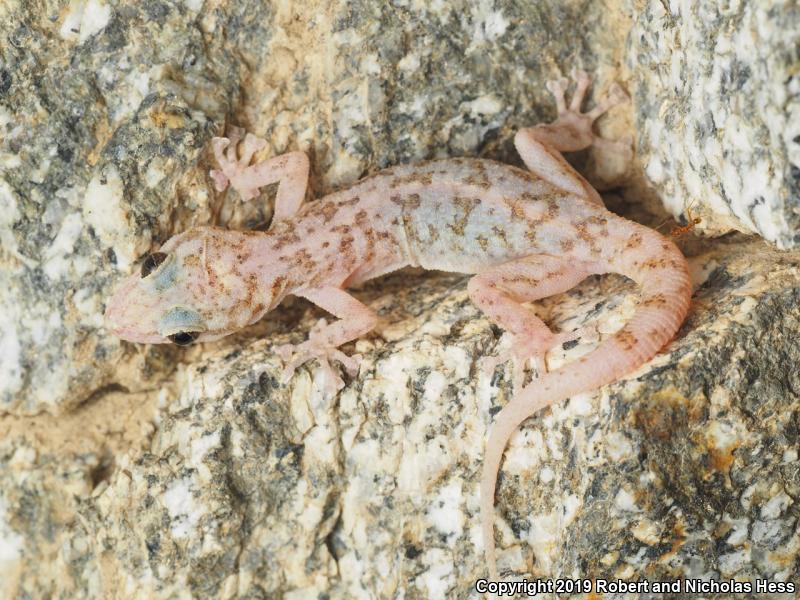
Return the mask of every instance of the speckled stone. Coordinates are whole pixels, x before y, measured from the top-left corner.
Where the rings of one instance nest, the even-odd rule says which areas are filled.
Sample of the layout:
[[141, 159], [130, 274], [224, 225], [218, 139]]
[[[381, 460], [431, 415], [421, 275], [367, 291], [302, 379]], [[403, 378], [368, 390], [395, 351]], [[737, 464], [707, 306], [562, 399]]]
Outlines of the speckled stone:
[[191, 170], [234, 97], [233, 75], [238, 70], [230, 46], [209, 54], [224, 41], [203, 31], [232, 21], [225, 44], [246, 44], [258, 31], [245, 32], [242, 14], [247, 6], [208, 16], [212, 23], [204, 23], [191, 2], [171, 5], [155, 1], [116, 4], [98, 0], [78, 1], [70, 3], [10, 1], [0, 5], [0, 195], [0, 261], [0, 336], [3, 358], [0, 364], [0, 411], [20, 414], [64, 410], [116, 379], [116, 364], [121, 355], [119, 343], [105, 335], [102, 326], [103, 302], [113, 281], [156, 241], [163, 240], [171, 220], [200, 203], [207, 190], [197, 191], [197, 173]]
[[637, 14], [629, 38], [627, 61], [635, 77], [636, 126], [639, 152], [646, 173], [672, 214], [687, 216], [687, 209], [702, 219], [698, 227], [715, 235], [732, 229], [756, 233], [784, 249], [800, 245], [800, 7], [792, 0], [734, 1], [726, 2], [683, 0], [672, 1], [650, 0], [637, 4]]

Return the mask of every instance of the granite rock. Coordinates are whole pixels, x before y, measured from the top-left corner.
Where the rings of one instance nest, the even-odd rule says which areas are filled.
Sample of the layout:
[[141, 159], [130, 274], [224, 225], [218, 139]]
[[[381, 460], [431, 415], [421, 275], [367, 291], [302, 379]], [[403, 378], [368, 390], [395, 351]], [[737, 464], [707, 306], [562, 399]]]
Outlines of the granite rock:
[[[214, 122], [223, 120], [234, 96], [233, 76], [237, 66], [231, 52], [217, 51], [211, 59], [195, 4], [170, 5], [160, 2], [110, 4], [102, 0], [69, 2], [4, 2], [0, 9], [0, 80], [0, 228], [3, 267], [0, 273], [0, 337], [4, 358], [0, 368], [0, 411], [21, 414], [64, 411], [117, 379], [114, 366], [122, 354], [119, 343], [105, 335], [102, 325], [103, 302], [113, 282], [156, 241], [163, 240], [170, 220], [207, 203], [208, 192], [192, 169], [214, 130]], [[234, 42], [245, 43], [246, 34], [236, 27], [229, 27]], [[216, 79], [219, 72], [228, 73], [227, 82]], [[238, 11], [232, 8], [227, 17], [236, 21]]]
[[639, 155], [646, 173], [668, 210], [675, 216], [702, 218], [699, 228], [713, 235], [734, 230], [757, 233], [783, 249], [800, 245], [800, 36], [800, 9], [796, 2], [782, 0], [721, 2], [683, 0], [668, 2], [649, 0], [638, 5], [629, 38], [627, 60], [635, 79], [636, 125]]

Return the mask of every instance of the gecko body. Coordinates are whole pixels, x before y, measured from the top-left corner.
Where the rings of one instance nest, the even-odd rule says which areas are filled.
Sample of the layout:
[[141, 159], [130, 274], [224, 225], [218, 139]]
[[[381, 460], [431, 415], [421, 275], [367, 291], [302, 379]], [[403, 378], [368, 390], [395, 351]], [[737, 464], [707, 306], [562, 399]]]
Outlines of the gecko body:
[[[562, 151], [578, 150], [594, 143], [612, 143], [593, 137], [591, 122], [624, 98], [617, 88], [589, 114], [578, 111], [589, 82], [587, 74], [576, 72], [577, 89], [568, 107], [564, 98], [567, 81], [551, 82], [560, 117], [553, 123], [520, 130], [514, 142], [529, 171], [483, 159], [446, 159], [387, 169], [312, 203], [303, 204], [308, 168], [306, 156], [296, 152], [251, 165], [251, 158], [264, 144], [249, 134], [244, 140], [216, 138], [213, 143], [220, 170], [212, 172], [218, 190], [232, 184], [245, 199], [254, 196], [260, 186], [279, 181], [273, 224], [267, 232], [240, 232], [211, 227], [195, 228], [172, 238], [144, 262], [141, 272], [124, 281], [109, 303], [105, 317], [111, 331], [125, 340], [148, 343], [210, 341], [252, 324], [290, 295], [305, 297], [339, 319], [312, 330], [306, 342], [276, 349], [286, 361], [285, 380], [306, 361], [318, 359], [334, 389], [344, 385], [329, 363], [338, 360], [350, 373], [358, 369], [357, 357], [346, 356], [337, 347], [370, 331], [378, 321], [372, 310], [347, 293], [344, 288], [410, 265], [473, 274], [467, 286], [472, 301], [513, 337], [512, 350], [497, 361], [513, 359], [518, 367], [530, 359], [538, 364], [540, 376], [524, 388], [515, 374], [515, 397], [497, 414], [487, 445], [481, 484], [482, 527], [490, 577], [497, 579], [493, 531], [495, 482], [504, 449], [511, 434], [523, 420], [550, 404], [611, 383], [650, 359], [676, 333], [688, 309], [691, 288], [686, 261], [674, 244], [656, 232], [606, 211], [596, 191], [560, 156]], [[522, 303], [566, 291], [591, 274], [620, 273], [641, 284], [642, 297], [634, 316], [623, 328], [581, 359], [549, 373], [543, 368], [545, 351], [579, 335], [553, 332]]]

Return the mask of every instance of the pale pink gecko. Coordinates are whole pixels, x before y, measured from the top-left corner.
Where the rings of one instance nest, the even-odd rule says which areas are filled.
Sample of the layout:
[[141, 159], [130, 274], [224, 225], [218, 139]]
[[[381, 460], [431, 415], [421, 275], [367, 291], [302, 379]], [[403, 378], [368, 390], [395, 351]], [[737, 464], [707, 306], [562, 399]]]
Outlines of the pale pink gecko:
[[492, 321], [513, 335], [513, 347], [501, 360], [513, 358], [519, 366], [531, 358], [543, 367], [545, 352], [580, 333], [555, 334], [522, 303], [567, 291], [591, 274], [619, 273], [641, 284], [642, 297], [634, 315], [623, 328], [584, 357], [549, 373], [542, 369], [538, 378], [517, 392], [496, 418], [487, 443], [480, 488], [482, 529], [490, 578], [497, 580], [493, 523], [496, 479], [506, 442], [521, 422], [548, 405], [613, 382], [646, 362], [675, 335], [688, 310], [691, 288], [687, 262], [674, 244], [655, 231], [606, 211], [598, 193], [564, 159], [560, 152], [580, 150], [602, 140], [592, 135], [592, 121], [627, 98], [619, 86], [590, 113], [579, 112], [590, 79], [584, 72], [575, 72], [576, 89], [568, 107], [565, 101], [566, 79], [547, 83], [557, 102], [557, 121], [521, 130], [515, 136], [515, 145], [529, 171], [482, 159], [448, 159], [386, 169], [315, 202], [303, 204], [309, 168], [307, 157], [298, 151], [250, 165], [253, 156], [265, 143], [249, 133], [241, 143], [241, 156], [237, 156], [238, 137], [213, 139], [213, 150], [221, 170], [211, 172], [219, 192], [230, 183], [245, 200], [254, 197], [263, 185], [279, 182], [273, 222], [267, 232], [243, 232], [203, 226], [174, 236], [145, 260], [140, 273], [127, 278], [107, 305], [106, 322], [113, 333], [125, 340], [148, 343], [212, 341], [255, 322], [289, 295], [305, 297], [340, 320], [314, 328], [305, 343], [278, 348], [287, 363], [283, 379], [288, 379], [297, 367], [316, 357], [337, 389], [343, 384], [328, 363], [333, 358], [354, 374], [359, 358], [346, 356], [337, 348], [375, 328], [377, 315], [343, 289], [409, 265], [438, 270], [476, 274], [468, 282], [469, 297]]

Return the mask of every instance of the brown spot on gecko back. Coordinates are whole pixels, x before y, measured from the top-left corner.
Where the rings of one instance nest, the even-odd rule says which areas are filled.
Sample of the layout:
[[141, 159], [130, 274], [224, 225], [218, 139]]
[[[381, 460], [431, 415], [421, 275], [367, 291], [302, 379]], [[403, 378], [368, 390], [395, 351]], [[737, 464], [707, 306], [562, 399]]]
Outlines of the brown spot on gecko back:
[[323, 215], [324, 223], [330, 222], [338, 212], [339, 208], [336, 204], [330, 201], [328, 201], [320, 208], [319, 212]]
[[638, 342], [637, 338], [631, 332], [626, 329], [622, 329], [614, 335], [614, 339], [619, 342], [623, 349], [623, 350], [628, 351], [632, 350]]
[[271, 248], [271, 249], [275, 251], [279, 251], [287, 245], [300, 243], [300, 238], [295, 231], [289, 231], [276, 236], [275, 235], [275, 240]]
[[[641, 264], [643, 269], [653, 270], [666, 268], [670, 263], [664, 258], [652, 258]], [[672, 268], [675, 268], [674, 264]]]
[[560, 247], [562, 251], [566, 253], [572, 251], [575, 246], [575, 241], [570, 238], [565, 238], [560, 241]]
[[491, 183], [486, 173], [485, 168], [482, 163], [476, 161], [475, 169], [463, 181], [465, 184], [481, 188], [482, 189], [487, 190], [491, 188]]
[[492, 227], [492, 231], [495, 235], [495, 236], [501, 240], [503, 245], [507, 248], [509, 247], [509, 243], [506, 234], [505, 230], [496, 225]]
[[251, 314], [250, 321], [254, 320], [266, 310], [266, 306], [262, 303], [257, 303], [253, 308]]
[[425, 186], [432, 184], [432, 173], [416, 170], [414, 170], [405, 176], [395, 176], [391, 181], [389, 185], [390, 188], [396, 188], [402, 185], [416, 183]]
[[509, 209], [511, 213], [512, 220], [524, 220], [526, 215], [522, 204], [519, 200], [511, 198], [507, 198], [503, 197], [503, 202]]
[[292, 262], [294, 266], [305, 270], [310, 271], [316, 267], [316, 263], [310, 253], [304, 248], [302, 248], [295, 253]]
[[630, 236], [626, 244], [626, 248], [631, 249], [637, 248], [637, 247], [641, 246], [642, 242], [643, 242], [643, 238], [642, 234], [637, 232]]
[[273, 281], [271, 287], [271, 296], [273, 300], [281, 294], [284, 288], [286, 281], [286, 277], [282, 276], [277, 276]]
[[459, 236], [463, 236], [470, 214], [477, 206], [481, 204], [481, 200], [477, 198], [454, 197], [453, 203], [463, 211], [463, 214], [455, 219], [453, 223], [448, 225], [451, 230]]
[[664, 294], [660, 293], [653, 295], [646, 298], [642, 301], [642, 305], [647, 306], [663, 307], [668, 305], [668, 300]]
[[541, 181], [539, 177], [530, 171], [509, 165], [504, 165], [504, 173], [510, 174], [514, 179], [521, 180], [526, 184], [537, 183]]
[[585, 224], [581, 223], [576, 223], [574, 226], [578, 237], [584, 242], [590, 245], [594, 244], [594, 237], [588, 230]]
[[363, 226], [368, 219], [368, 214], [366, 210], [362, 209], [356, 213], [355, 218], [355, 224], [358, 226]]
[[453, 199], [453, 203], [464, 211], [468, 216], [475, 208], [481, 204], [480, 198], [472, 198], [460, 197], [458, 196]]
[[352, 250], [352, 246], [355, 240], [355, 238], [351, 235], [346, 235], [342, 237], [339, 243], [339, 251], [344, 254], [349, 254]]

